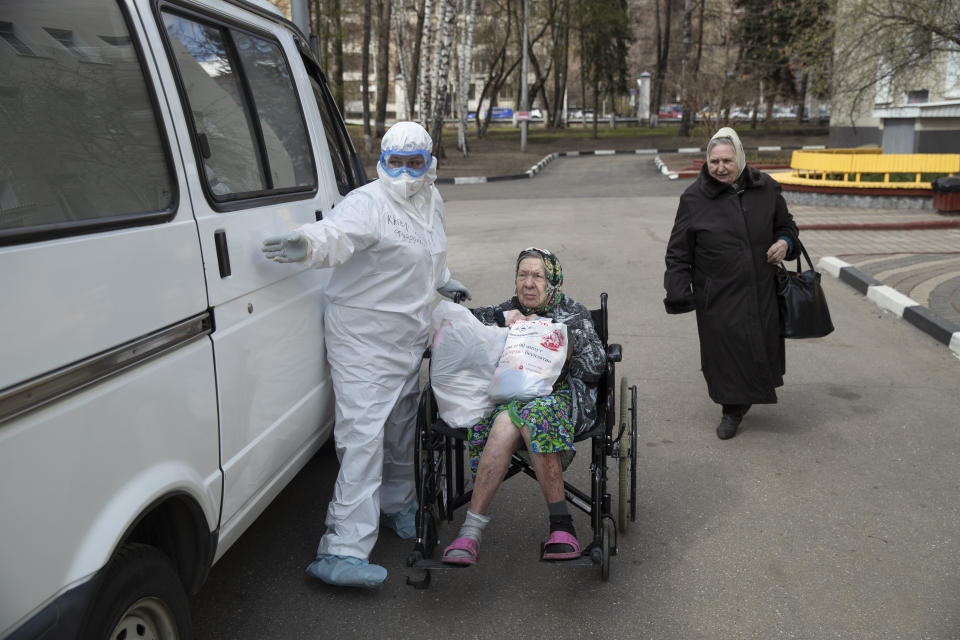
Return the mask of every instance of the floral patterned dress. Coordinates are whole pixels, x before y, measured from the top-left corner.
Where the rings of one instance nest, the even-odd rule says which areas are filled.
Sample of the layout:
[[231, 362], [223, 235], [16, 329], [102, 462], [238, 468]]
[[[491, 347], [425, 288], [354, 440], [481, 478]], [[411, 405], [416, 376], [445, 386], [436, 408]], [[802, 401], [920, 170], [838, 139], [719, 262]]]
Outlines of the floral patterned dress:
[[[480, 457], [495, 419], [502, 411], [507, 411], [517, 428], [528, 429], [530, 436], [529, 450], [535, 453], [561, 453], [564, 469], [575, 455], [573, 439], [575, 435], [592, 427], [597, 417], [596, 402], [596, 386], [606, 362], [604, 348], [595, 330], [589, 309], [564, 295], [557, 305], [543, 316], [566, 325], [571, 347], [573, 351], [564, 377], [557, 382], [551, 395], [535, 398], [527, 402], [519, 401], [498, 405], [491, 414], [481, 420], [470, 429], [468, 444], [472, 472], [475, 479]], [[516, 297], [497, 305], [473, 309], [474, 315], [486, 324], [504, 326], [504, 312], [520, 308]]]

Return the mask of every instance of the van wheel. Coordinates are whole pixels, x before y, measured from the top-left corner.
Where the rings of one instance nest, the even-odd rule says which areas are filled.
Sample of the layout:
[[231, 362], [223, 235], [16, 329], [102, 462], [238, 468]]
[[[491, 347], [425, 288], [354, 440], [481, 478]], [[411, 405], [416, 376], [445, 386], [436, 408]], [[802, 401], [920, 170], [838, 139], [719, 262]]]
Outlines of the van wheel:
[[188, 640], [191, 635], [189, 603], [179, 576], [167, 556], [152, 546], [140, 544], [127, 544], [122, 547], [113, 558], [103, 579], [103, 586], [95, 598], [81, 638], [107, 638], [111, 640]]

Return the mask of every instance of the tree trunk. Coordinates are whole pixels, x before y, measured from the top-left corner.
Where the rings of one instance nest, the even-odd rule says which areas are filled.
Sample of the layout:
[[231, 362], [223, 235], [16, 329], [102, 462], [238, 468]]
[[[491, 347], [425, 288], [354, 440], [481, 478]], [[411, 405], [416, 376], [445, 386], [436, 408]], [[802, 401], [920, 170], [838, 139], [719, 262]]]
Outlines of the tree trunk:
[[569, 23], [569, 14], [570, 0], [561, 0], [559, 11], [559, 20], [554, 23], [552, 35], [553, 45], [551, 54], [553, 59], [553, 91], [552, 100], [547, 103], [550, 113], [549, 127], [558, 128], [565, 122], [564, 105], [563, 101], [566, 90], [568, 66], [569, 35], [570, 28]]
[[[673, 4], [673, 0], [663, 0], [664, 13], [663, 28], [661, 29], [660, 0], [655, 0], [656, 30], [656, 64], [653, 82], [653, 92], [651, 104], [652, 114], [658, 114], [660, 105], [663, 100], [663, 88], [669, 56], [670, 38]], [[655, 126], [658, 119], [651, 117], [651, 125]]]
[[442, 23], [439, 25], [440, 33], [437, 61], [437, 68], [435, 76], [436, 89], [434, 93], [435, 102], [431, 108], [433, 116], [433, 125], [430, 130], [433, 141], [433, 155], [439, 158], [445, 157], [442, 142], [442, 130], [449, 102], [448, 81], [452, 48], [452, 39], [456, 14], [456, 0], [443, 0], [441, 6]]
[[331, 0], [332, 17], [333, 23], [332, 28], [333, 54], [332, 77], [334, 99], [343, 117], [346, 117], [344, 95], [344, 62], [343, 39], [343, 29], [341, 11], [341, 0]]
[[465, 158], [468, 153], [468, 145], [466, 136], [469, 94], [472, 77], [472, 68], [473, 60], [472, 56], [477, 12], [477, 0], [469, 0], [469, 9], [466, 15], [465, 35], [462, 50], [460, 72], [460, 100], [458, 133], [460, 140], [460, 148]]
[[798, 123], [802, 122], [805, 104], [809, 78], [809, 74], [806, 72], [801, 72], [801, 85], [798, 98], [796, 105], [796, 110], [797, 112], [796, 119]]
[[390, 74], [389, 50], [390, 44], [391, 6], [391, 0], [377, 0], [379, 18], [377, 44], [377, 96], [375, 116], [375, 129], [374, 134], [378, 139], [383, 137], [386, 129], [386, 111], [388, 96]]
[[693, 113], [695, 109], [692, 90], [693, 78], [692, 62], [691, 58], [692, 50], [692, 22], [693, 0], [684, 0], [683, 27], [683, 49], [681, 61], [681, 90], [683, 111], [678, 135], [682, 137], [689, 136]]
[[408, 57], [406, 25], [406, 13], [403, 0], [391, 0], [393, 4], [392, 16], [395, 23], [394, 30], [396, 42], [398, 65], [404, 91], [403, 96], [403, 110], [398, 103], [396, 117], [398, 120], [412, 118], [412, 109], [410, 97], [413, 86], [413, 81], [411, 76], [408, 61]]
[[[417, 22], [415, 32], [415, 36], [414, 49], [410, 67], [410, 85], [408, 93], [409, 111], [409, 119], [414, 121], [417, 109], [417, 105], [420, 94], [420, 89], [421, 71], [422, 67], [421, 63], [427, 0], [421, 0], [417, 10]], [[423, 119], [421, 115], [420, 120]]]
[[370, 153], [372, 146], [372, 140], [370, 122], [369, 82], [370, 66], [370, 52], [372, 0], [365, 0], [363, 18], [363, 40], [361, 82], [362, 114], [364, 147], [366, 152]]
[[420, 53], [418, 57], [419, 81], [419, 106], [418, 119], [425, 127], [429, 127], [431, 114], [429, 113], [430, 105], [429, 99], [431, 91], [430, 82], [430, 52], [433, 45], [435, 33], [433, 23], [433, 15], [434, 7], [433, 0], [424, 0], [423, 8], [424, 18], [420, 40]]

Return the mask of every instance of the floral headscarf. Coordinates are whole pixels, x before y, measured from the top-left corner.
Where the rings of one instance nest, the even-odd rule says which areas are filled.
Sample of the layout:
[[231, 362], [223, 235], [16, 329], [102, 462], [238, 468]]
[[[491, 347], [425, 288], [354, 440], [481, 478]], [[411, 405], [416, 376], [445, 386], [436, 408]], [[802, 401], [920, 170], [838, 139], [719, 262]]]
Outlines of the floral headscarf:
[[519, 303], [519, 297], [517, 297], [517, 305], [524, 315], [536, 314], [542, 315], [554, 309], [563, 297], [561, 287], [563, 280], [562, 268], [558, 259], [554, 254], [547, 250], [534, 247], [529, 247], [520, 252], [515, 265], [515, 284], [521, 260], [530, 257], [540, 258], [544, 261], [547, 285], [544, 300], [540, 305], [534, 308], [528, 308]]

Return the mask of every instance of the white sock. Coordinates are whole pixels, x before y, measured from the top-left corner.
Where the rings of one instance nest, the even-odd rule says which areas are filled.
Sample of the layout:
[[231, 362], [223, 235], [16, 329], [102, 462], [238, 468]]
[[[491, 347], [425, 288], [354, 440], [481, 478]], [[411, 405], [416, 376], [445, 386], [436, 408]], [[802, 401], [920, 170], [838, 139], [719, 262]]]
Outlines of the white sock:
[[[482, 535], [483, 528], [488, 524], [491, 517], [475, 513], [468, 508], [466, 517], [457, 537], [469, 538], [473, 540], [479, 545]], [[451, 550], [447, 555], [451, 557], [471, 557], [470, 553], [463, 550]]]

